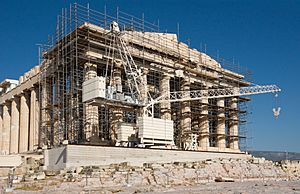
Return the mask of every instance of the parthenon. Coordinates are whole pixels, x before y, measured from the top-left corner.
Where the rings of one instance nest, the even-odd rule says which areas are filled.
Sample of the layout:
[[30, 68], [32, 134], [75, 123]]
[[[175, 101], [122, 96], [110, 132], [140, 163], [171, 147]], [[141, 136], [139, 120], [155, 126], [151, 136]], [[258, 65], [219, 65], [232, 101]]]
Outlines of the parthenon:
[[[250, 98], [237, 96], [214, 98], [203, 98], [196, 100], [182, 100], [186, 97], [193, 98], [192, 92], [200, 90], [207, 93], [211, 90], [246, 87], [250, 85], [243, 74], [225, 68], [222, 62], [201, 51], [192, 48], [179, 40], [175, 33], [161, 33], [158, 26], [119, 11], [117, 17], [110, 16], [74, 3], [69, 10], [64, 10], [58, 18], [55, 36], [49, 43], [40, 45], [39, 64], [34, 67], [16, 80], [6, 79], [0, 83], [0, 154], [28, 153], [43, 149], [58, 147], [64, 144], [79, 144], [136, 147], [140, 146], [157, 148], [222, 152], [240, 152], [239, 142], [246, 137], [242, 127], [246, 122], [245, 116], [247, 113], [246, 104]], [[180, 91], [186, 91], [179, 99], [173, 101], [169, 95]], [[168, 96], [167, 99], [154, 103], [161, 96]], [[131, 70], [136, 66], [136, 71]], [[148, 102], [152, 105], [147, 107]]]

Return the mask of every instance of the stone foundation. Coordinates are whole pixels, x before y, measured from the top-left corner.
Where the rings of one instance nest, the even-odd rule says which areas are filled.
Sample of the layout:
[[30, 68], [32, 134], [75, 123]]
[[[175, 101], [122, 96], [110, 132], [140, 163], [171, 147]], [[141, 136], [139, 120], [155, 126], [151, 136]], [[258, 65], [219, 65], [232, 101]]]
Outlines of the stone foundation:
[[194, 151], [167, 150], [155, 149], [132, 148], [116, 147], [91, 146], [87, 145], [67, 145], [61, 147], [48, 150], [45, 150], [45, 169], [50, 170], [60, 170], [66, 168], [84, 166], [88, 166], [107, 165], [119, 163], [126, 162], [133, 166], [141, 166], [145, 163], [159, 163], [182, 162], [196, 161], [209, 159], [222, 158], [248, 159], [251, 156], [241, 152], [233, 153], [208, 152]]

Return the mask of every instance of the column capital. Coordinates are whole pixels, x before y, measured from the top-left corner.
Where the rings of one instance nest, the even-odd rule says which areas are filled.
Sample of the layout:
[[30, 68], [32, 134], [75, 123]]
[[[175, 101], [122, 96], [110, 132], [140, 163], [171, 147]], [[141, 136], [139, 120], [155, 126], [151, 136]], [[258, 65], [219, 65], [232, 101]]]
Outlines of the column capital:
[[238, 98], [237, 97], [233, 97], [229, 100], [233, 103], [237, 103], [238, 102]]
[[36, 87], [32, 87], [28, 90], [30, 90], [30, 93], [35, 92], [37, 92], [37, 88]]
[[217, 98], [217, 106], [220, 107], [224, 107], [225, 106], [224, 102], [225, 104], [224, 99], [225, 98]]
[[164, 72], [162, 76], [164, 80], [170, 80], [171, 76], [169, 74], [165, 73]]
[[236, 98], [232, 98], [229, 103], [230, 107], [230, 108], [235, 109], [239, 108], [238, 107], [238, 99]]
[[84, 64], [85, 67], [97, 67], [97, 64], [87, 62], [87, 63]]
[[185, 82], [190, 83], [191, 81], [191, 80], [190, 76], [186, 75], [184, 76], [182, 81]]
[[30, 93], [31, 90], [29, 90], [33, 87], [29, 87], [31, 88], [28, 88], [20, 92], [18, 96], [26, 95]]
[[142, 73], [143, 71], [143, 75], [147, 75], [150, 71], [149, 68], [145, 68], [144, 66]]
[[13, 100], [13, 98], [12, 98], [5, 100], [3, 104], [1, 105], [5, 106], [9, 105]]
[[122, 60], [114, 59], [114, 61], [113, 61], [116, 68], [121, 68], [122, 66]]
[[35, 84], [33, 85], [29, 88], [27, 89], [31, 92], [32, 91], [34, 91], [38, 89], [38, 85]]

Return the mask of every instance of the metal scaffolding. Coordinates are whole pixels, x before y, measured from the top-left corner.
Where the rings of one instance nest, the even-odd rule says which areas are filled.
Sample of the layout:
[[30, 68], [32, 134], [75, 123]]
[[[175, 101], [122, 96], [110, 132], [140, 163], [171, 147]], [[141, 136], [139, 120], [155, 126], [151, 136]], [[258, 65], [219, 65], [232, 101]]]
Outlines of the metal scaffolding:
[[[82, 85], [90, 69], [84, 64], [97, 64], [96, 75], [105, 77], [106, 83], [112, 84], [116, 73], [114, 65], [116, 59], [123, 59], [116, 50], [118, 45], [114, 44], [115, 37], [106, 33], [111, 27], [111, 23], [115, 21], [119, 24], [121, 31], [126, 31], [125, 37], [129, 40], [120, 44], [127, 44], [133, 60], [139, 68], [148, 69], [147, 76], [147, 83], [150, 96], [154, 99], [161, 95], [163, 91], [161, 85], [169, 61], [176, 62], [172, 68], [176, 68], [176, 63], [184, 64], [186, 68], [185, 72], [193, 78], [197, 77], [200, 81], [189, 86], [191, 91], [207, 89], [206, 82], [215, 82], [211, 88], [220, 89], [225, 88], [228, 84], [236, 87], [247, 86], [250, 74], [247, 69], [244, 73], [239, 66], [231, 65], [223, 59], [219, 59], [219, 64], [224, 68], [228, 67], [231, 71], [239, 73], [235, 78], [228, 78], [228, 70], [217, 71], [217, 79], [214, 78], [215, 69], [211, 67], [209, 59], [204, 52], [201, 58], [174, 37], [161, 33], [158, 25], [144, 20], [144, 16], [140, 19], [117, 9], [116, 16], [109, 16], [104, 9], [104, 13], [90, 9], [89, 5], [85, 6], [74, 3], [67, 9], [63, 9], [57, 20], [56, 32], [49, 42], [40, 46], [40, 59], [41, 71], [39, 81], [39, 96], [41, 104], [40, 109], [41, 119], [40, 124], [41, 144], [50, 147], [61, 145], [66, 139], [70, 143], [75, 144], [88, 143], [85, 133], [85, 127], [91, 124], [86, 115], [87, 104], [82, 101]], [[217, 126], [220, 121], [218, 114], [224, 111], [225, 119], [225, 130], [226, 148], [233, 137], [242, 139], [246, 137], [246, 128], [242, 127], [246, 124], [247, 104], [248, 98], [238, 98], [238, 109], [229, 108], [230, 99], [226, 97], [224, 107], [218, 106], [216, 99], [209, 99], [207, 104], [200, 100], [184, 102], [171, 102], [171, 117], [174, 122], [174, 141], [177, 147], [183, 148], [182, 139], [185, 133], [203, 135], [199, 129], [199, 118], [207, 116], [209, 129], [209, 146], [215, 147], [217, 139], [221, 134], [217, 134]], [[127, 123], [135, 123], [137, 115], [140, 115], [140, 107], [119, 105], [108, 102], [102, 102], [98, 108], [96, 116], [98, 143], [110, 143], [113, 138], [112, 126], [118, 110], [122, 109], [121, 121]], [[183, 117], [182, 106], [190, 105], [191, 131], [183, 131], [181, 123]], [[239, 136], [230, 135], [229, 126], [232, 121], [228, 115], [238, 113], [238, 120], [234, 121], [239, 123]], [[183, 79], [179, 77], [171, 77], [169, 81], [171, 92], [181, 91], [183, 87]], [[125, 94], [130, 92], [130, 84], [126, 76], [126, 69], [121, 69], [122, 90]], [[158, 104], [154, 104], [154, 118], [160, 118], [162, 113], [162, 107]], [[202, 107], [208, 107], [208, 115], [201, 114]], [[100, 59], [89, 54], [96, 53], [100, 56], [109, 56], [100, 60]], [[93, 26], [101, 27], [104, 31], [97, 31]]]

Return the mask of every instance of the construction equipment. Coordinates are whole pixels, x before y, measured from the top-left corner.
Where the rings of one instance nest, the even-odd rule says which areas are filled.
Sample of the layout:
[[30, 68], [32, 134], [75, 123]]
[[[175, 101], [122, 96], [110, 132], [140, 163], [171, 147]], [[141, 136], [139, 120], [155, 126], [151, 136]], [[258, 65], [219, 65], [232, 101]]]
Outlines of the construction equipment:
[[[109, 48], [109, 49], [113, 49], [113, 51], [109, 51], [109, 53], [111, 53], [112, 58], [116, 56], [116, 54], [118, 54], [119, 57], [124, 68], [126, 76], [128, 81], [128, 85], [131, 93], [131, 97], [133, 101], [133, 103], [138, 104], [140, 104], [142, 100], [140, 97], [140, 92], [139, 87], [141, 84], [141, 79], [142, 74], [141, 73], [141, 69], [138, 68], [133, 59], [127, 47], [125, 42], [122, 38], [122, 34], [119, 27], [117, 22], [112, 22], [110, 32], [108, 35], [114, 36], [111, 39], [115, 41], [111, 43], [114, 46]], [[118, 51], [118, 53], [115, 53], [113, 47], [116, 47]]]
[[275, 119], [278, 119], [281, 109], [282, 108], [278, 106], [278, 94], [275, 94], [275, 108], [272, 109]]
[[[218, 89], [199, 90], [189, 91], [180, 91], [170, 92], [167, 94], [159, 97], [155, 99], [151, 99], [147, 104], [143, 104], [140, 98], [140, 91], [142, 75], [141, 71], [135, 63], [127, 47], [125, 42], [122, 37], [124, 33], [122, 34], [118, 25], [115, 21], [111, 25], [111, 30], [110, 32], [114, 37], [111, 39], [116, 41], [112, 44], [117, 47], [119, 56], [121, 59], [129, 85], [130, 90], [135, 103], [145, 106], [145, 115], [150, 114], [150, 116], [154, 116], [152, 112], [147, 109], [155, 104], [166, 102], [177, 102], [184, 101], [199, 100], [205, 98], [211, 99], [214, 98], [221, 98], [239, 96], [251, 95], [267, 93], [275, 93], [281, 91], [279, 87], [275, 85], [264, 85], [262, 86], [258, 85], [247, 87], [234, 88], [234, 87]], [[113, 57], [117, 55], [112, 54]], [[151, 97], [150, 93], [147, 95]]]
[[[153, 116], [153, 112], [151, 112], [149, 108], [152, 107], [152, 110], [155, 103], [156, 104], [164, 102], [173, 102], [188, 101], [206, 99], [222, 98], [239, 96], [243, 96], [259, 94], [268, 93], [276, 93], [281, 91], [281, 90], [278, 86], [274, 85], [265, 85], [261, 86], [255, 85], [257, 86], [244, 87], [236, 88], [212, 89], [202, 90], [186, 91], [182, 91], [170, 92], [166, 95], [161, 96], [153, 100], [146, 105], [144, 111], [146, 115], [150, 113], [151, 116]], [[280, 112], [280, 107], [279, 110]]]

